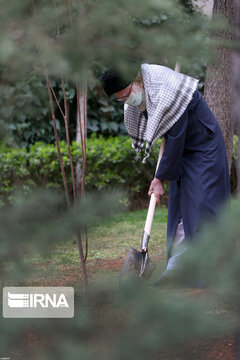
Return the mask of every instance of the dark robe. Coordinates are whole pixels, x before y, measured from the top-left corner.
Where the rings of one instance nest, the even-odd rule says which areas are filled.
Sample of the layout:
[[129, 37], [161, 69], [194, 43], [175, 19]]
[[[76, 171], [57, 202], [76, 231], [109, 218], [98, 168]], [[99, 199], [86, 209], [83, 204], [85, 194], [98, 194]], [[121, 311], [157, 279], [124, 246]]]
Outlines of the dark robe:
[[180, 219], [182, 216], [185, 235], [187, 241], [191, 241], [195, 239], [201, 225], [205, 221], [210, 221], [215, 219], [219, 208], [230, 196], [230, 189], [229, 174], [226, 151], [223, 136], [219, 125], [217, 121], [200, 92], [196, 90], [193, 95], [192, 99], [181, 117], [164, 136], [168, 140], [156, 174], [156, 177], [162, 180], [170, 180], [167, 231], [167, 239], [168, 257], [171, 248], [171, 244], [175, 234]]

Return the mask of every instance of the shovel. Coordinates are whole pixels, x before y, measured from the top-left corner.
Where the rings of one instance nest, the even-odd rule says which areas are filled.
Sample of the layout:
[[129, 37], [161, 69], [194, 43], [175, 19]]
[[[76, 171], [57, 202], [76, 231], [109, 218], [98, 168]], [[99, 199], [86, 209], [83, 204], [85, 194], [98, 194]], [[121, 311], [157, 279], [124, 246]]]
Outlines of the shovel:
[[[132, 247], [129, 250], [123, 266], [121, 271], [119, 275], [119, 281], [121, 282], [131, 277], [136, 279], [140, 278], [149, 279], [151, 276], [156, 266], [156, 264], [150, 259], [148, 251], [148, 244], [149, 242], [152, 223], [153, 218], [156, 205], [156, 199], [154, 194], [152, 194], [150, 200], [146, 221], [142, 236], [141, 245], [139, 251]], [[165, 142], [166, 142], [165, 138], [162, 138], [162, 141], [157, 164], [156, 171], [157, 171], [165, 146]]]

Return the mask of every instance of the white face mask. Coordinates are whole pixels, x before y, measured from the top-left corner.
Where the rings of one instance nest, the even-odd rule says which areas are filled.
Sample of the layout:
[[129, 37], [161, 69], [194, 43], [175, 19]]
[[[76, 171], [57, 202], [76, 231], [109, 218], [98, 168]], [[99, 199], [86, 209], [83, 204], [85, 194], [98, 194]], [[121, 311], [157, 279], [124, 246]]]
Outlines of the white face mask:
[[128, 98], [125, 102], [125, 104], [127, 104], [131, 106], [136, 106], [136, 107], [140, 105], [142, 103], [143, 99], [143, 90], [139, 90], [138, 92], [131, 92], [130, 96]]

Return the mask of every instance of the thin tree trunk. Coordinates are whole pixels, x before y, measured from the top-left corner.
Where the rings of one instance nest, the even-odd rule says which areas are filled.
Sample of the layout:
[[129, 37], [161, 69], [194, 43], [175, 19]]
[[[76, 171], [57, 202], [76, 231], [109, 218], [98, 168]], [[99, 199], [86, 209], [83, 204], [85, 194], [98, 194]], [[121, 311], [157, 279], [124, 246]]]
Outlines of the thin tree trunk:
[[[86, 161], [86, 148], [87, 126], [87, 83], [83, 84], [81, 90], [76, 84], [77, 102], [77, 112], [76, 116], [77, 120], [76, 127], [76, 142], [81, 143], [82, 157], [82, 164], [80, 160], [76, 165], [76, 191], [77, 197], [83, 199], [85, 195], [85, 183]], [[85, 228], [84, 233], [79, 231], [77, 235], [77, 239], [78, 247], [83, 273], [85, 288], [85, 294], [88, 295], [88, 277], [87, 272], [86, 263], [88, 252], [88, 237], [87, 228]], [[85, 0], [81, 0], [81, 17], [85, 17]], [[72, 25], [71, 2], [69, 1], [70, 20]], [[85, 255], [84, 257], [83, 244], [83, 236], [85, 241]]]
[[72, 177], [73, 193], [74, 205], [76, 201], [76, 193], [75, 176], [73, 163], [70, 145], [70, 140], [68, 126], [68, 107], [65, 89], [65, 84], [63, 78], [61, 80], [62, 84], [62, 88], [64, 99], [64, 120], [65, 126], [66, 138], [68, 150], [69, 159], [70, 163], [71, 173]]
[[[232, 96], [233, 106], [233, 119], [235, 124], [235, 128], [238, 136], [240, 139], [240, 4], [239, 0], [234, 0], [235, 4], [235, 37], [238, 48], [234, 51], [233, 56], [233, 60], [232, 83], [232, 90], [233, 98]], [[237, 155], [238, 153], [237, 166], [237, 188], [238, 194], [240, 191], [240, 141], [238, 141], [238, 148]]]
[[[232, 50], [225, 48], [222, 46], [213, 49], [215, 53], [215, 58], [219, 60], [217, 65], [209, 64], [207, 68], [204, 96], [220, 125], [224, 139], [228, 158], [229, 172], [231, 168], [232, 158], [233, 134], [234, 126], [233, 128], [232, 107], [231, 81], [232, 67]], [[218, 14], [218, 15], [225, 16], [231, 24], [233, 24], [234, 12], [233, 0], [214, 0], [213, 17]], [[218, 31], [215, 35], [218, 40], [233, 41], [233, 34], [229, 31]]]
[[[84, 283], [85, 289], [85, 293], [87, 297], [88, 295], [89, 289], [88, 282], [88, 278], [86, 264], [86, 251], [85, 253], [85, 257], [84, 254], [82, 243], [82, 237], [80, 232], [78, 233], [77, 234], [77, 242], [78, 246], [79, 254], [80, 257], [83, 274]], [[86, 245], [87, 243], [87, 239], [85, 239], [86, 241]]]
[[[76, 165], [76, 186], [77, 196], [83, 199], [85, 195], [85, 182], [86, 160], [86, 148], [87, 126], [87, 87], [85, 84], [81, 90], [79, 90], [79, 87], [76, 87], [77, 95], [77, 112], [76, 116], [77, 120], [76, 129], [76, 142], [81, 144], [82, 156], [82, 161], [79, 161]], [[84, 230], [85, 244], [85, 257], [84, 255], [82, 242], [83, 238], [83, 231], [78, 233], [77, 236], [78, 247], [82, 266], [83, 273], [86, 292], [88, 292], [88, 279], [86, 266], [86, 262], [88, 251], [88, 235], [86, 227]]]
[[69, 191], [68, 189], [65, 171], [64, 168], [63, 161], [59, 144], [58, 132], [57, 130], [55, 113], [53, 101], [53, 98], [51, 90], [51, 84], [48, 77], [46, 71], [45, 74], [47, 86], [49, 98], [51, 111], [52, 115], [53, 125], [55, 138], [57, 151], [58, 151], [58, 155], [60, 163], [61, 170], [63, 181], [65, 192], [66, 201], [69, 208], [71, 206], [70, 201]]
[[84, 162], [84, 156], [85, 152], [84, 145], [86, 137], [86, 130], [85, 128], [87, 116], [86, 105], [87, 96], [87, 92], [86, 88], [80, 91], [78, 87], [77, 89], [77, 112], [76, 116], [77, 120], [76, 123], [76, 142], [80, 144], [81, 144], [82, 152], [82, 156], [83, 162], [79, 161], [76, 165], [76, 181], [77, 193], [79, 193], [82, 188], [82, 182]]

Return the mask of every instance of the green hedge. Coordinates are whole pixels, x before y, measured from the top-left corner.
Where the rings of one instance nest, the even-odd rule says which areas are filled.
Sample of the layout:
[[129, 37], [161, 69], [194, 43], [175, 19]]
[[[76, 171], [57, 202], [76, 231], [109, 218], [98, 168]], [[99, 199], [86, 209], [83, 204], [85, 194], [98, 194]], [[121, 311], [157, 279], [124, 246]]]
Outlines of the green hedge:
[[[123, 136], [106, 138], [93, 136], [87, 140], [87, 159], [86, 186], [87, 190], [103, 190], [120, 186], [127, 191], [130, 201], [136, 199], [142, 195], [146, 197], [149, 185], [154, 173], [161, 141], [157, 141], [152, 148], [151, 155], [147, 160], [146, 164], [142, 164], [141, 160], [136, 160], [136, 152], [132, 149], [130, 138]], [[41, 142], [38, 142], [31, 146], [29, 152], [23, 148], [9, 148], [2, 144], [0, 147], [0, 196], [1, 202], [13, 202], [15, 197], [14, 194], [17, 189], [26, 194], [30, 192], [34, 187], [43, 186], [48, 188], [63, 189], [62, 179], [58, 157], [56, 148], [54, 144], [49, 145]], [[61, 150], [68, 183], [71, 191], [71, 174], [66, 142], [61, 142], [60, 145]], [[81, 148], [79, 144], [73, 143], [71, 147], [74, 167], [81, 157]]]
[[[121, 187], [127, 192], [130, 202], [140, 198], [147, 198], [147, 193], [149, 185], [154, 173], [160, 147], [161, 141], [160, 139], [152, 146], [151, 155], [147, 160], [146, 164], [142, 164], [141, 160], [136, 160], [136, 154], [131, 146], [131, 142], [128, 136], [110, 137], [106, 139], [101, 136], [93, 136], [87, 139], [87, 157], [86, 190], [105, 190], [116, 187]], [[62, 177], [56, 148], [54, 144], [49, 145], [42, 142], [38, 142], [31, 146], [29, 152], [24, 148], [10, 148], [0, 143], [0, 203], [14, 202], [15, 196], [15, 190], [19, 190], [27, 195], [33, 188], [39, 187], [45, 187], [63, 190]], [[71, 174], [66, 142], [61, 142], [60, 145], [65, 169], [70, 191], [72, 193], [71, 182]], [[232, 192], [236, 190], [236, 178], [235, 173], [237, 146], [238, 139], [234, 135], [234, 145], [231, 184]], [[73, 143], [71, 148], [74, 165], [81, 159], [81, 148], [79, 144]]]

